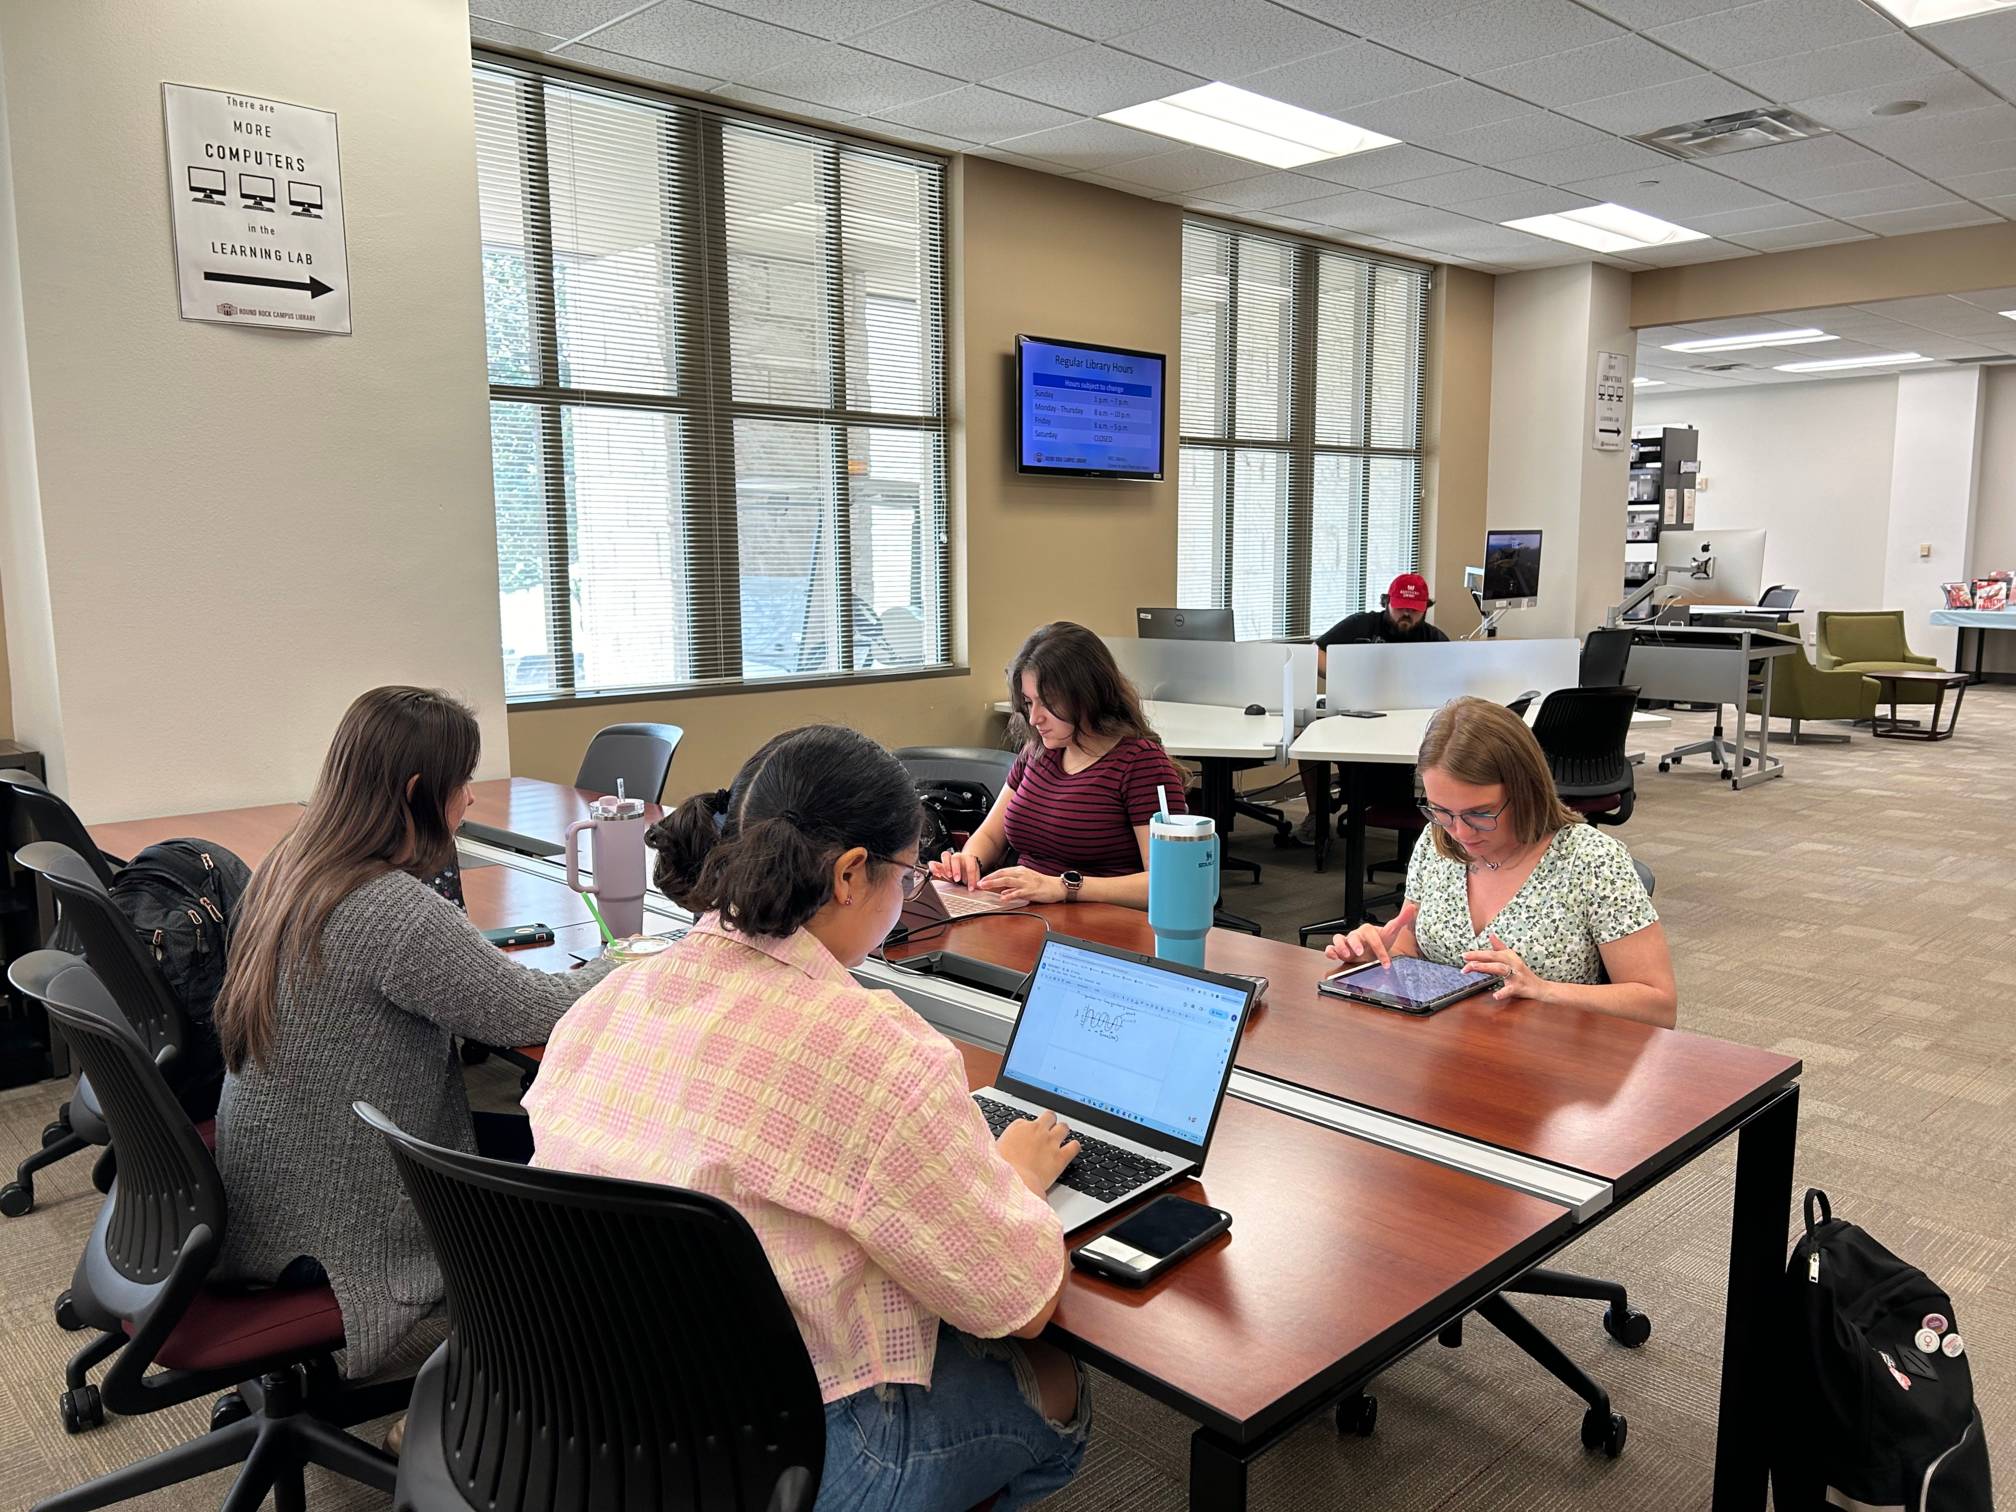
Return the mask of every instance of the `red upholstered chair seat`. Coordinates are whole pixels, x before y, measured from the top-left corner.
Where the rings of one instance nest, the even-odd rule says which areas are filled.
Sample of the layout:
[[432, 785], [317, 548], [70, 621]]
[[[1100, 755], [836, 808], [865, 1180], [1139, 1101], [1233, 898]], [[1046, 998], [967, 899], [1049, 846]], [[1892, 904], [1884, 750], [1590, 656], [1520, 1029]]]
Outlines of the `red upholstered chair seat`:
[[155, 1356], [155, 1362], [168, 1368], [205, 1371], [228, 1370], [277, 1357], [297, 1356], [340, 1348], [344, 1341], [342, 1319], [334, 1292], [327, 1286], [239, 1293], [210, 1287], [198, 1294]]

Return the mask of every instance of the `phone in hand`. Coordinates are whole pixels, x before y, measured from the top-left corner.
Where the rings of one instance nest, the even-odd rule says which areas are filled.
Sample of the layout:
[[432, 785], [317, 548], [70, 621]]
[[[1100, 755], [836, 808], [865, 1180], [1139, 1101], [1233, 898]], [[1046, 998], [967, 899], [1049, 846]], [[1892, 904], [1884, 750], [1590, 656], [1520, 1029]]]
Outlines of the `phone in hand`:
[[1146, 1285], [1229, 1229], [1232, 1219], [1229, 1213], [1182, 1196], [1167, 1194], [1155, 1199], [1111, 1229], [1071, 1251], [1071, 1260], [1080, 1268], [1127, 1286]]
[[484, 930], [483, 935], [486, 940], [502, 949], [509, 949], [552, 944], [556, 938], [551, 926], [541, 923], [535, 923]]

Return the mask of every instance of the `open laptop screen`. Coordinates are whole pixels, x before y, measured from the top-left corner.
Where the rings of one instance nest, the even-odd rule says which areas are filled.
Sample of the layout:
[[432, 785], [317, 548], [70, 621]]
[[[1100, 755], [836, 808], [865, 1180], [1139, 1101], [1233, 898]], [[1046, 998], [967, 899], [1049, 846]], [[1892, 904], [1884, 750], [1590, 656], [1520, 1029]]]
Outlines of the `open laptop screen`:
[[1250, 984], [1053, 934], [1036, 965], [1001, 1068], [1000, 1086], [1068, 1114], [1074, 1105], [1138, 1127], [1142, 1142], [1199, 1158], [1209, 1140], [1253, 989]]

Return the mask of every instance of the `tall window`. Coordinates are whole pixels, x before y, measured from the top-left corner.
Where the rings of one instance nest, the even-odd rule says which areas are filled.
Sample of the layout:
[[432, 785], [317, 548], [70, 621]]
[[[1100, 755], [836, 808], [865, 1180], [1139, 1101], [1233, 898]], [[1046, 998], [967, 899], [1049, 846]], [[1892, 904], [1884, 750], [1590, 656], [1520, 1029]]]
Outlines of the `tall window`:
[[942, 164], [802, 128], [767, 125], [691, 104], [608, 89], [486, 60], [475, 65], [475, 91], [503, 645], [508, 695], [557, 695], [838, 675], [941, 665], [949, 659]]
[[1190, 221], [1184, 229], [1179, 490], [1179, 604], [1233, 608], [1239, 637], [1306, 636], [1375, 603], [1392, 576], [1419, 565], [1421, 404], [1428, 270], [1295, 240]]

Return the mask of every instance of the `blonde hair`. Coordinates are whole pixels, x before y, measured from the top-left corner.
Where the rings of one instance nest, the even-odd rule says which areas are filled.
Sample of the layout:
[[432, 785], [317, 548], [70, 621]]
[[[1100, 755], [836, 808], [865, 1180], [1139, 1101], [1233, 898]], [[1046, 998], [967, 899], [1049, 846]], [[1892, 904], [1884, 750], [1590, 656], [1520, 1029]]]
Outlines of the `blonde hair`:
[[[1448, 702], [1431, 718], [1417, 757], [1417, 770], [1437, 769], [1456, 781], [1475, 786], [1503, 785], [1508, 800], [1499, 820], [1524, 844], [1532, 844], [1584, 819], [1560, 800], [1547, 759], [1526, 721], [1501, 704], [1467, 695]], [[1437, 852], [1450, 859], [1468, 863], [1470, 854], [1440, 825], [1431, 825]]]

